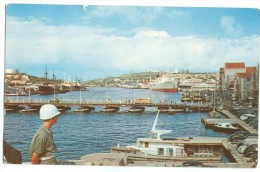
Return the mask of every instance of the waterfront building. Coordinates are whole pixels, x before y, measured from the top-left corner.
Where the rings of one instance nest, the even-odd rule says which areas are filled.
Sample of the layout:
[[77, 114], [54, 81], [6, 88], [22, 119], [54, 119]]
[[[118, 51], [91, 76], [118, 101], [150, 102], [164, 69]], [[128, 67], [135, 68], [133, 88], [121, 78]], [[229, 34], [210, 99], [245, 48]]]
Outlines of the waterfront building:
[[[241, 62], [237, 63], [225, 63], [225, 66], [222, 68], [220, 68], [219, 76], [219, 82], [220, 88], [223, 92], [224, 90], [228, 92], [228, 96], [230, 96], [240, 101], [243, 100], [247, 100], [250, 96], [254, 96], [256, 92], [254, 91], [258, 90], [257, 86], [258, 80], [257, 75], [257, 71], [258, 71], [256, 67], [247, 67], [246, 68], [245, 63]], [[255, 99], [259, 99], [257, 97], [258, 93], [255, 97]]]

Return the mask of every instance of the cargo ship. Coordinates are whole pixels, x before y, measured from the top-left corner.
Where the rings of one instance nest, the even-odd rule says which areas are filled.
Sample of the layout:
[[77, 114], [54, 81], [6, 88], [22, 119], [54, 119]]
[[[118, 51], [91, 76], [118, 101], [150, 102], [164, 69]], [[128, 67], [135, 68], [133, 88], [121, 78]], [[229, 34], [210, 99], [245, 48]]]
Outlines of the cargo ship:
[[178, 92], [178, 87], [179, 83], [178, 80], [176, 80], [167, 76], [163, 76], [159, 78], [155, 81], [150, 83], [149, 88], [150, 90], [162, 92], [169, 92], [174, 93]]

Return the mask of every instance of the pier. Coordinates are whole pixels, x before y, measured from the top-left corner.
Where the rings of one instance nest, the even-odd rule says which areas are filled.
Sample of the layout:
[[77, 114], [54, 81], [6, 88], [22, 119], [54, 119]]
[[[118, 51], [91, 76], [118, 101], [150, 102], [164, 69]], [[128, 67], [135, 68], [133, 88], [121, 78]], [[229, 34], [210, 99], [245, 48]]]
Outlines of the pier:
[[[54, 101], [50, 103], [52, 104], [53, 104], [63, 111], [70, 110], [72, 106], [83, 107], [92, 107], [92, 110], [95, 110], [97, 106], [102, 106], [107, 107], [114, 108], [117, 110], [115, 111], [120, 111], [120, 107], [140, 107], [144, 109], [142, 112], [146, 111], [145, 110], [145, 107], [154, 107], [160, 110], [181, 109], [185, 109], [183, 110], [187, 111], [207, 112], [212, 110], [212, 107], [205, 105], [197, 103], [178, 103], [180, 104], [174, 103], [144, 103], [124, 102], [114, 102], [106, 101], [102, 102], [102, 101], [98, 102], [90, 101], [84, 102], [68, 101], [64, 101], [58, 102]], [[9, 112], [18, 111], [22, 109], [26, 106], [30, 109], [40, 109], [41, 106], [45, 104], [49, 103], [51, 102], [46, 100], [44, 101], [19, 101], [5, 102], [5, 108], [6, 112]]]
[[237, 124], [243, 129], [248, 132], [252, 134], [257, 134], [258, 132], [257, 130], [249, 126], [246, 122], [239, 119], [233, 114], [226, 110], [217, 110], [222, 114], [224, 115], [228, 118], [205, 118], [205, 117], [201, 119], [201, 122], [204, 123], [205, 127], [207, 128], [211, 128], [215, 125], [219, 123], [226, 122], [233, 124]]

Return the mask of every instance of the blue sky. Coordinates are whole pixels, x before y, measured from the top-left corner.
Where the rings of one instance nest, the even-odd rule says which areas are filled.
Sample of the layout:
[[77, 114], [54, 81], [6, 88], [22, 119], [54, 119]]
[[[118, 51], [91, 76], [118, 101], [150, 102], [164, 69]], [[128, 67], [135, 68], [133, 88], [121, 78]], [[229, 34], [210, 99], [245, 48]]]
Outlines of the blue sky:
[[6, 68], [15, 68], [22, 72], [39, 76], [43, 76], [46, 66], [50, 74], [54, 70], [57, 77], [62, 78], [64, 73], [73, 80], [76, 76], [86, 80], [111, 76], [116, 76], [120, 74], [155, 70], [166, 71], [172, 71], [176, 69], [188, 69], [193, 72], [216, 72], [227, 62], [245, 62], [247, 66], [255, 66], [259, 60], [260, 13], [258, 9], [228, 8], [207, 8], [128, 6], [93, 6], [67, 5], [43, 5], [11, 4], [6, 7]]

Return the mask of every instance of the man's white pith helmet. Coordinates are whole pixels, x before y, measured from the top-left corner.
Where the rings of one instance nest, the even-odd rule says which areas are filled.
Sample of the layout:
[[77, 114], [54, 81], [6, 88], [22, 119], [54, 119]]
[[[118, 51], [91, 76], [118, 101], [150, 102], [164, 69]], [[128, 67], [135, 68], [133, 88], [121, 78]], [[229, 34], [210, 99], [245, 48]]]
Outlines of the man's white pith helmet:
[[46, 104], [42, 106], [40, 110], [40, 118], [41, 120], [45, 120], [50, 119], [60, 114], [60, 113], [56, 107], [57, 106], [55, 106], [51, 104]]

